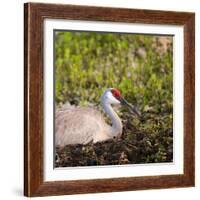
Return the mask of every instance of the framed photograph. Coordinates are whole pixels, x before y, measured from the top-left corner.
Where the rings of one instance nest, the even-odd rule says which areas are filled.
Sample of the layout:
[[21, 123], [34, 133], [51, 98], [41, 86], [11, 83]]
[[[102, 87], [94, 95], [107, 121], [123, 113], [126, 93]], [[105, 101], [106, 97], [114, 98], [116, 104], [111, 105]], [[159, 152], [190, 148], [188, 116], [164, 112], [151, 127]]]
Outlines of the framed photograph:
[[71, 194], [124, 191], [147, 189], [194, 186], [195, 167], [194, 162], [194, 140], [195, 82], [195, 14], [187, 12], [177, 12], [99, 7], [33, 3], [27, 3], [24, 7], [24, 167], [24, 195], [29, 196], [62, 195]]

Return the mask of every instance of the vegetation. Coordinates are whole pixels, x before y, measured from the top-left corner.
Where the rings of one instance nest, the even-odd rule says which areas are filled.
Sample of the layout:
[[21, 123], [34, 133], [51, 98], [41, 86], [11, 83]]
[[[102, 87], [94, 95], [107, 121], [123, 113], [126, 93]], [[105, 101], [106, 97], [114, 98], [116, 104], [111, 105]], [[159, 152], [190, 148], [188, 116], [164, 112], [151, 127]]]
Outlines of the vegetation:
[[101, 111], [99, 100], [102, 93], [107, 87], [115, 87], [119, 89], [125, 98], [139, 109], [142, 114], [142, 118], [138, 119], [122, 107], [117, 111], [123, 121], [124, 128], [122, 138], [115, 141], [108, 141], [103, 143], [83, 145], [70, 145], [60, 149], [56, 148], [56, 166], [74, 166], [97, 165], [115, 164], [138, 163], [171, 162], [173, 159], [173, 69], [173, 54], [172, 37], [135, 34], [118, 34], [106, 33], [84, 32], [56, 32], [55, 37], [55, 97], [56, 107], [60, 107], [67, 102], [74, 105], [92, 105]]

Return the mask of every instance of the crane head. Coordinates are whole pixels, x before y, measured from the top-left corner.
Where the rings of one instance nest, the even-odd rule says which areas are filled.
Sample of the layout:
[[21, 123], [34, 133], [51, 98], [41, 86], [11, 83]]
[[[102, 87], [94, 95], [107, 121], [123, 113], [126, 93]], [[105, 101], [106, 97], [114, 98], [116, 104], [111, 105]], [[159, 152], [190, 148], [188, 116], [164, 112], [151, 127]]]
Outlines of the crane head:
[[122, 96], [119, 90], [115, 88], [111, 88], [112, 95], [119, 101], [121, 101], [119, 102], [123, 105], [126, 105], [132, 112], [134, 114], [138, 116], [139, 118], [141, 115], [137, 109], [132, 105], [125, 100]]
[[141, 116], [141, 115], [137, 109], [132, 105], [125, 100], [122, 96], [119, 90], [115, 88], [108, 88], [103, 94], [101, 98], [102, 103], [115, 104], [119, 104], [127, 106], [131, 112], [139, 117]]
[[101, 97], [101, 102], [104, 104], [111, 104], [116, 105], [114, 104], [119, 104], [121, 103], [120, 100], [121, 95], [119, 91], [120, 90], [118, 90], [114, 88], [109, 88], [105, 90]]

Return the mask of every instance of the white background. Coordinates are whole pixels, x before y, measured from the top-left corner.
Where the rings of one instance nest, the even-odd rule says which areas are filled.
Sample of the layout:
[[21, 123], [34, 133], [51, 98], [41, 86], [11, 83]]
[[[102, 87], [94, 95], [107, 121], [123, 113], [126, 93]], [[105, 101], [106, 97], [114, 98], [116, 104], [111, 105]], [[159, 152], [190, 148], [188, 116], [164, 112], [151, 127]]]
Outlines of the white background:
[[[20, 199], [25, 198], [22, 193], [23, 189], [23, 6], [24, 0], [6, 0], [1, 1], [0, 10], [0, 25], [1, 29], [0, 34], [0, 95], [0, 132], [1, 136], [0, 145], [0, 193], [1, 199]], [[190, 188], [156, 190], [110, 193], [79, 195], [56, 197], [47, 197], [42, 199], [84, 199], [120, 199], [124, 198], [129, 199], [138, 199], [142, 200], [147, 199], [161, 200], [166, 200], [178, 198], [183, 200], [188, 199], [199, 199], [200, 193], [200, 120], [200, 69], [199, 71], [200, 60], [200, 1], [196, 0], [168, 0], [164, 1], [158, 0], [105, 0], [98, 1], [90, 0], [59, 0], [49, 1], [48, 2], [66, 3], [120, 7], [155, 9], [185, 11], [191, 11], [196, 12], [196, 95], [196, 188]]]
[[[183, 174], [183, 69], [183, 26], [174, 26], [145, 25], [120, 23], [98, 22], [78, 21], [75, 22], [70, 20], [57, 20], [47, 19], [44, 24], [44, 99], [45, 103], [44, 114], [45, 115], [44, 119], [44, 181], [65, 180], [92, 179], [101, 178], [123, 177], [138, 176], [177, 174]], [[132, 33], [165, 34], [174, 35], [173, 40], [174, 55], [173, 60], [174, 64], [173, 75], [173, 96], [174, 100], [173, 111], [173, 117], [174, 121], [173, 125], [174, 157], [173, 163], [161, 163], [153, 164], [116, 166], [111, 167], [107, 166], [95, 167], [79, 167], [75, 169], [69, 168], [64, 168], [54, 169], [53, 165], [54, 159], [53, 154], [54, 150], [53, 145], [53, 80], [53, 67], [54, 63], [53, 58], [53, 29], [62, 30], [87, 30], [111, 32], [109, 31], [117, 32], [122, 29], [123, 32]]]

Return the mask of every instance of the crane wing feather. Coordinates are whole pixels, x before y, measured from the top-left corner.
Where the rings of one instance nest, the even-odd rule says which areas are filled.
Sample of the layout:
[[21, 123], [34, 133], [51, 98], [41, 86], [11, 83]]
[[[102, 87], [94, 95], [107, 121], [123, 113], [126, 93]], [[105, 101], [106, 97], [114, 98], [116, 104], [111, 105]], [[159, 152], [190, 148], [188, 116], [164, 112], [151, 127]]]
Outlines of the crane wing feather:
[[70, 144], [86, 144], [94, 140], [97, 133], [104, 131], [105, 127], [105, 123], [101, 114], [101, 113], [94, 109], [89, 107], [88, 108], [84, 107], [68, 108], [64, 107], [66, 108], [60, 109], [58, 110], [55, 115], [55, 140], [56, 146], [64, 146]]

